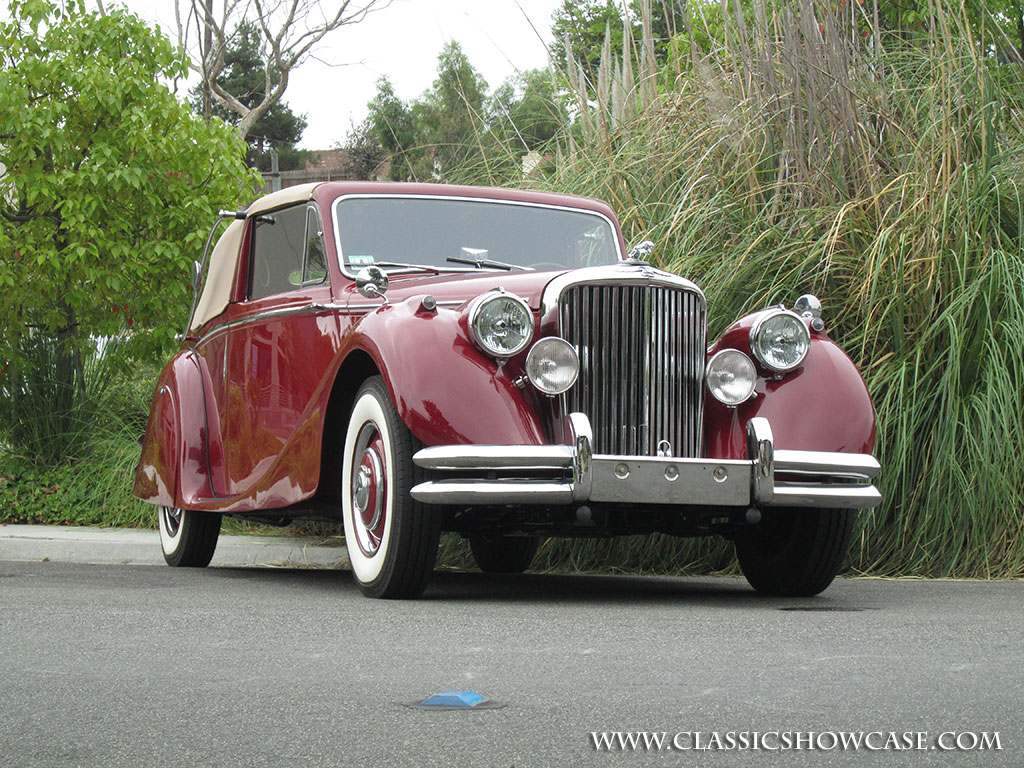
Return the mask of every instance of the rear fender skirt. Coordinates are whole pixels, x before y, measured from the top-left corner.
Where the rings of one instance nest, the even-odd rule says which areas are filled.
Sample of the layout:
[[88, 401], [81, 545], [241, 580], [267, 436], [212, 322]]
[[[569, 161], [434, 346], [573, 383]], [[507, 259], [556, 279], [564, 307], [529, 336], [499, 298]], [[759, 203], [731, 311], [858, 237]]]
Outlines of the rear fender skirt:
[[141, 456], [135, 472], [133, 494], [146, 502], [167, 506], [185, 506], [188, 499], [212, 496], [209, 455], [207, 449], [208, 432], [206, 406], [200, 360], [192, 350], [182, 350], [168, 363], [159, 377], [142, 446]]

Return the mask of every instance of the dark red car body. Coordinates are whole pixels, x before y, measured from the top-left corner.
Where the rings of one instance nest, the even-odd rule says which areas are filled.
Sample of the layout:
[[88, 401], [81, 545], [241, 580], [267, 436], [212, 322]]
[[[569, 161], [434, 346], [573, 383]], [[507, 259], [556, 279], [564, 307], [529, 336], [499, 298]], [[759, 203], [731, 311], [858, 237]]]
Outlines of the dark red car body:
[[[245, 219], [226, 308], [188, 332], [179, 351], [159, 376], [133, 491], [142, 500], [168, 508], [269, 518], [338, 517], [342, 445], [348, 415], [361, 382], [380, 374], [400, 418], [422, 446], [538, 446], [564, 444], [566, 429], [558, 401], [522, 384], [524, 352], [499, 365], [473, 343], [467, 328], [466, 302], [497, 287], [524, 299], [536, 317], [536, 339], [560, 333], [557, 312], [543, 303], [544, 289], [567, 270], [427, 272], [393, 272], [385, 301], [362, 295], [340, 265], [332, 206], [339, 197], [370, 194], [510, 201], [596, 213], [613, 224], [620, 260], [627, 251], [614, 212], [602, 202], [515, 190], [426, 185], [324, 183], [307, 193], [320, 213], [328, 274], [326, 282], [254, 300], [247, 300], [252, 209]], [[865, 386], [852, 362], [807, 315], [811, 349], [798, 369], [779, 376], [760, 370], [754, 397], [733, 408], [704, 397], [703, 459], [749, 459], [749, 424], [756, 416], [769, 420], [775, 449], [870, 455], [875, 439], [874, 412]], [[751, 317], [740, 320], [708, 348], [707, 357], [726, 347], [749, 353]], [[641, 262], [598, 269], [628, 271], [632, 280], [659, 273]], [[610, 532], [624, 532], [618, 523]]]

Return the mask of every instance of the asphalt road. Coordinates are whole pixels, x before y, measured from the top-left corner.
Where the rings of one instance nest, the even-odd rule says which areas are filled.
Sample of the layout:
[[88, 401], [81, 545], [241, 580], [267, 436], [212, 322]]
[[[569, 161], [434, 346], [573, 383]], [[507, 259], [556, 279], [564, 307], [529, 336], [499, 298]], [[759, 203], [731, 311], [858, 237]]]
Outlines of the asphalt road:
[[[1024, 765], [1024, 583], [842, 580], [814, 600], [760, 600], [740, 580], [590, 576], [491, 577], [470, 573], [438, 573], [423, 600], [408, 602], [371, 601], [360, 596], [346, 572], [212, 568], [198, 571], [163, 567], [0, 562], [0, 764], [7, 766], [502, 766], [1020, 766]], [[883, 732], [926, 732], [923, 751], [867, 750], [596, 751], [591, 731], [664, 731], [682, 747], [713, 741], [712, 732]], [[423, 712], [401, 704], [449, 688], [470, 689], [507, 706], [484, 711]], [[945, 752], [928, 748], [944, 732], [998, 732], [1001, 750]]]

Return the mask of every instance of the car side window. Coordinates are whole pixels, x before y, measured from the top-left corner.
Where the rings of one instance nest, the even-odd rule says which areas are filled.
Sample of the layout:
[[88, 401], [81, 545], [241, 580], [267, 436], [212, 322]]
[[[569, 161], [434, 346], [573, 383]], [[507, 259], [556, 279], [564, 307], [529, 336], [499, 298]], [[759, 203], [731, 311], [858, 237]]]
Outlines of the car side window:
[[305, 261], [302, 281], [303, 285], [322, 283], [326, 279], [327, 273], [326, 258], [323, 239], [322, 227], [318, 211], [315, 206], [309, 205], [306, 210]]
[[303, 261], [305, 247], [306, 205], [283, 209], [253, 217], [250, 252], [248, 298], [257, 299], [293, 290], [302, 283]]

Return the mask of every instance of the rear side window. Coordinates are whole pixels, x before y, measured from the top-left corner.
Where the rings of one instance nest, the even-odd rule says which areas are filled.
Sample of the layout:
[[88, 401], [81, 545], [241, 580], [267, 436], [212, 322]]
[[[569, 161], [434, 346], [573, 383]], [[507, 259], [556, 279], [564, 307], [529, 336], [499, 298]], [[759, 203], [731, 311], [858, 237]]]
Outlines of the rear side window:
[[327, 274], [320, 222], [315, 206], [300, 205], [253, 217], [249, 269], [249, 299], [258, 299], [290, 291], [302, 286], [324, 282]]

